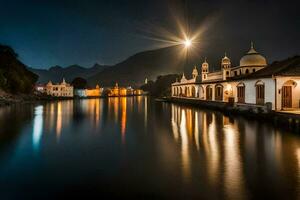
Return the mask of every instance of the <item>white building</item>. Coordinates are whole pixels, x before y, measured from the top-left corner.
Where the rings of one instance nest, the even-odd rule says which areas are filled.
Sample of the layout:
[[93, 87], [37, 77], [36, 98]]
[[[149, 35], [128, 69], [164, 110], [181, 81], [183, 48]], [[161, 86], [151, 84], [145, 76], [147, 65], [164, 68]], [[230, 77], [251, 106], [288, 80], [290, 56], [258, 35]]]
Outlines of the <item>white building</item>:
[[69, 85], [71, 84], [66, 83], [65, 79], [64, 78], [62, 82], [58, 84], [53, 84], [50, 80], [47, 84], [45, 88], [45, 92], [49, 95], [57, 97], [73, 97], [73, 86]]
[[197, 67], [194, 68], [191, 79], [187, 79], [183, 73], [181, 80], [172, 84], [172, 97], [177, 98], [189, 98], [210, 101], [226, 102], [231, 101], [240, 106], [263, 106], [268, 102], [272, 104], [272, 110], [288, 110], [299, 109], [300, 99], [300, 55], [280, 62], [275, 62], [268, 66], [266, 59], [255, 50], [252, 43], [251, 48], [240, 60], [239, 66], [233, 67], [229, 58], [225, 55], [221, 61], [221, 71], [209, 72], [209, 65], [205, 58], [201, 68], [201, 74], [199, 77]]

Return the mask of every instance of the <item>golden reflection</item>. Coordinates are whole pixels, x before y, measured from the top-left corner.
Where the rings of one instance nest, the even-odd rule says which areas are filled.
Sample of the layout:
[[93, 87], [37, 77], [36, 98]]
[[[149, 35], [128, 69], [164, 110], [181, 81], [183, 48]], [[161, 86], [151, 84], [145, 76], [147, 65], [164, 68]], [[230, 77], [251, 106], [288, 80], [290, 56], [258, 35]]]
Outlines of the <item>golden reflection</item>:
[[146, 95], [144, 98], [144, 127], [147, 128], [148, 116], [148, 98]]
[[[191, 173], [191, 168], [192, 162], [190, 154], [194, 145], [200, 154], [204, 153], [201, 159], [205, 159], [205, 163], [207, 167], [208, 178], [212, 186], [217, 187], [220, 183], [220, 181], [224, 181], [225, 192], [230, 199], [244, 198], [243, 197], [245, 191], [241, 157], [239, 143], [240, 145], [240, 136], [236, 125], [231, 124], [229, 118], [225, 117], [216, 118], [219, 116], [215, 113], [192, 111], [191, 109], [173, 105], [171, 107], [171, 123], [174, 140], [182, 145], [181, 146], [182, 170], [185, 180], [189, 180]], [[219, 139], [221, 138], [224, 143], [222, 145]], [[222, 176], [223, 171], [224, 169], [224, 176]], [[218, 124], [222, 125], [218, 128]]]
[[60, 138], [62, 126], [62, 103], [59, 101], [57, 104], [57, 114], [56, 129], [56, 135], [58, 141]]
[[193, 125], [192, 126], [193, 122], [192, 115], [192, 110], [190, 109], [186, 109], [186, 120], [187, 118], [186, 122], [187, 126], [187, 131], [190, 136], [193, 134], [193, 127], [192, 129]]
[[[298, 182], [298, 190], [300, 186], [300, 148], [298, 148], [300, 147], [296, 148], [296, 153], [295, 151], [297, 162], [297, 166], [298, 168], [297, 167], [298, 173], [298, 178], [297, 176]], [[300, 196], [300, 195], [299, 191], [298, 194], [298, 200]]]
[[173, 105], [172, 104], [171, 110], [172, 114], [171, 112], [171, 121], [173, 133], [175, 139], [177, 142], [179, 137], [178, 124], [175, 122], [178, 122], [178, 107]]
[[207, 115], [204, 113], [202, 117], [202, 140], [204, 149], [206, 153], [210, 153], [209, 152], [210, 147], [209, 149], [208, 137], [208, 129], [209, 123], [207, 119]]
[[273, 135], [274, 137], [274, 142], [275, 158], [279, 169], [281, 169], [281, 166], [279, 166], [283, 163], [281, 161], [282, 159], [282, 155], [283, 157], [282, 152], [283, 152], [282, 145], [282, 135], [277, 131], [275, 131]]
[[119, 99], [120, 98], [116, 97], [112, 100], [114, 100], [114, 117], [116, 124], [118, 120], [119, 108]]
[[44, 125], [45, 123], [45, 128], [49, 131], [53, 131], [53, 130], [55, 127], [55, 118], [56, 114], [55, 109], [55, 103], [51, 103], [47, 105], [46, 104], [46, 109], [45, 113], [51, 113], [47, 115], [45, 115], [45, 120]]
[[51, 112], [50, 123], [50, 127], [54, 127], [54, 122], [55, 124], [54, 120], [55, 112], [55, 107], [54, 103], [51, 103], [50, 108]]
[[126, 111], [127, 107], [127, 98], [125, 97], [121, 97], [121, 127], [122, 141], [124, 144], [125, 140], [126, 124], [126, 117], [127, 117], [126, 113], [127, 109]]
[[194, 133], [195, 131], [194, 137], [198, 152], [200, 148], [199, 139], [199, 123], [198, 119], [199, 121], [198, 116], [199, 114], [196, 110], [195, 115], [195, 124], [194, 128], [195, 126], [194, 131], [195, 129]]
[[137, 104], [138, 106], [137, 105], [138, 111], [138, 113], [141, 113], [142, 111], [142, 96], [138, 96], [136, 97], [137, 99]]
[[90, 122], [93, 124], [91, 125], [97, 129], [99, 128], [100, 120], [101, 115], [100, 113], [102, 110], [103, 109], [99, 107], [102, 106], [102, 101], [99, 99], [89, 99], [84, 101], [85, 103], [84, 105], [86, 114], [91, 118]]
[[218, 180], [219, 161], [220, 159], [219, 153], [219, 148], [217, 135], [218, 133], [216, 127], [216, 117], [215, 113], [212, 117], [212, 123], [209, 125], [208, 130], [208, 141], [207, 143], [209, 147], [209, 166], [208, 170], [210, 175], [209, 178], [210, 178], [213, 185], [216, 185]]
[[99, 124], [100, 116], [100, 100], [99, 99], [95, 99], [95, 123], [97, 127], [97, 124]]
[[243, 199], [244, 189], [243, 174], [241, 160], [241, 156], [239, 150], [240, 140], [238, 131], [238, 128], [233, 126], [234, 125], [229, 124], [229, 125], [224, 126], [224, 145], [225, 155], [224, 159], [225, 165], [224, 179], [225, 190], [230, 200], [231, 199]]
[[184, 176], [187, 180], [188, 179], [190, 178], [190, 163], [188, 143], [187, 123], [186, 118], [186, 113], [184, 109], [182, 109], [181, 117], [180, 130], [181, 146], [182, 164], [182, 165]]

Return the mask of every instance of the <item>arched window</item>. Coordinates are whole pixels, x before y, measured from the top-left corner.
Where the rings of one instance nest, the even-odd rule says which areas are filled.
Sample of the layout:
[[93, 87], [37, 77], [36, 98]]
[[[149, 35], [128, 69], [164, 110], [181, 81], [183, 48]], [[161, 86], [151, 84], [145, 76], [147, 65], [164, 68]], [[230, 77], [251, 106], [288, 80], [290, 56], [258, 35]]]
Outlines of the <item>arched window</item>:
[[253, 69], [253, 74], [256, 70], [257, 69]]
[[244, 83], [239, 83], [237, 86], [237, 93], [238, 103], [245, 103], [245, 87]]
[[191, 93], [192, 91], [192, 97], [196, 97], [196, 91], [195, 86], [192, 86]]
[[212, 87], [208, 85], [206, 88], [206, 100], [212, 100]]
[[184, 92], [183, 96], [187, 97], [185, 96], [187, 96], [187, 91], [188, 93], [187, 89], [189, 88], [185, 87], [184, 88]]
[[246, 69], [246, 72], [244, 73], [248, 74], [249, 73], [249, 69]]
[[186, 88], [185, 96], [188, 97], [190, 96], [190, 90], [188, 86]]
[[260, 105], [264, 105], [265, 101], [265, 86], [263, 82], [261, 81], [257, 81], [255, 85], [256, 89], [256, 104]]
[[204, 87], [203, 86], [199, 86], [198, 89], [198, 97], [202, 99], [204, 99]]
[[223, 85], [219, 84], [218, 83], [215, 87], [215, 100], [220, 101], [224, 100], [223, 99]]

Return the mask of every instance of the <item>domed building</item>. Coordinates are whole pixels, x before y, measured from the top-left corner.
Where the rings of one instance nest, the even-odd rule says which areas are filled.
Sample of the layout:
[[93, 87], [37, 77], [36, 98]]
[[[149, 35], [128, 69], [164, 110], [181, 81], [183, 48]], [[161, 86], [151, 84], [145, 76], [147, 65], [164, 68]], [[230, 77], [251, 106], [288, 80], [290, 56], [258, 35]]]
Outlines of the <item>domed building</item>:
[[209, 71], [210, 64], [205, 59], [201, 66], [201, 74], [198, 75], [197, 67], [192, 70], [193, 79], [186, 79], [185, 76], [179, 81], [172, 83], [171, 90], [173, 99], [185, 99], [186, 102], [200, 100], [196, 104], [208, 106], [207, 102], [212, 102], [215, 107], [218, 103], [222, 108], [225, 102], [229, 102], [229, 104], [244, 111], [249, 110], [258, 109], [267, 112], [271, 110], [280, 111], [288, 110], [288, 112], [294, 111], [299, 114], [300, 110], [300, 56], [296, 56], [267, 66], [267, 59], [254, 49], [253, 43], [251, 43], [250, 50], [241, 58], [238, 66], [233, 66], [229, 57], [225, 54], [220, 60], [220, 70], [216, 71]]
[[266, 58], [257, 52], [254, 48], [253, 42], [251, 42], [251, 46], [249, 51], [240, 59], [240, 65], [236, 67], [232, 68], [231, 76], [237, 76], [241, 75], [248, 74], [255, 72], [267, 66], [267, 62]]
[[247, 54], [243, 56], [240, 60], [240, 66], [246, 67], [257, 66], [266, 66], [267, 64], [266, 58], [261, 55], [254, 49], [253, 44], [254, 43], [251, 43], [251, 47]]

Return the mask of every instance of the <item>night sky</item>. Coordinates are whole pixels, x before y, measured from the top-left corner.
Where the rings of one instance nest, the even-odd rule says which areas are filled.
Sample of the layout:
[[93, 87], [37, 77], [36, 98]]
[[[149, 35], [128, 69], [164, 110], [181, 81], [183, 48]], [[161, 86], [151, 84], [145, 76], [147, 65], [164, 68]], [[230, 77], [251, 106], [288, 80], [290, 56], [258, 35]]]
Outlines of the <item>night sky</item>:
[[185, 1], [173, 0], [108, 0], [104, 1], [80, 0], [65, 1], [61, 0], [0, 0], [0, 43], [12, 46], [19, 55], [21, 60], [29, 66], [37, 68], [48, 68], [55, 65], [66, 66], [73, 64], [78, 64], [89, 67], [95, 63], [104, 64], [115, 64], [138, 52], [168, 46], [167, 43], [154, 40], [160, 37], [165, 38], [165, 29], [177, 35], [178, 29], [175, 19], [179, 19], [187, 24], [191, 33], [204, 25], [206, 30], [201, 34], [200, 42], [201, 50], [199, 54], [199, 61], [209, 51], [220, 57], [226, 51], [229, 56], [236, 61], [249, 49], [252, 40], [257, 50], [267, 57], [269, 62], [300, 54], [300, 20], [299, 9], [295, 2], [289, 1], [213, 1], [189, 0]]

